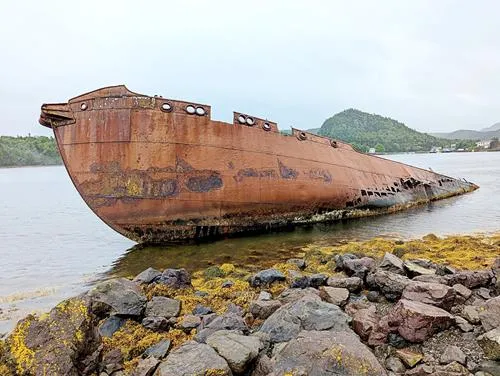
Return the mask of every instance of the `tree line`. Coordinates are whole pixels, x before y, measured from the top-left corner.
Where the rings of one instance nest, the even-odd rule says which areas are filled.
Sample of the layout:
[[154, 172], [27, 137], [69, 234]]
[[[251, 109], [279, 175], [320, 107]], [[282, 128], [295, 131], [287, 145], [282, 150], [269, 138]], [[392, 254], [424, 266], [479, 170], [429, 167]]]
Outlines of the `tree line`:
[[55, 139], [53, 137], [39, 136], [19, 136], [15, 137], [5, 136], [0, 136], [0, 167], [28, 166], [45, 165], [56, 165], [62, 163]]

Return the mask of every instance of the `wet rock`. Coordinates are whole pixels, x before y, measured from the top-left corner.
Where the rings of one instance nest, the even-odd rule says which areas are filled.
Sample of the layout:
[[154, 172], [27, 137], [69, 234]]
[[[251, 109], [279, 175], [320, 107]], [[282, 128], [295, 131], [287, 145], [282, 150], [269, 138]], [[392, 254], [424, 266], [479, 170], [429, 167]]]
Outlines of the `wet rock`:
[[379, 269], [383, 270], [402, 275], [406, 275], [403, 265], [403, 261], [398, 257], [395, 255], [391, 253], [386, 252], [381, 262], [378, 267]]
[[160, 360], [167, 356], [168, 353], [171, 347], [171, 341], [167, 339], [163, 340], [162, 340], [154, 345], [153, 345], [145, 350], [142, 356], [143, 358], [152, 357], [153, 357]]
[[483, 327], [487, 331], [489, 331], [500, 326], [500, 296], [488, 300], [483, 304], [482, 304], [479, 310], [479, 318]]
[[180, 321], [177, 325], [177, 327], [181, 328], [181, 329], [189, 331], [190, 330], [198, 327], [201, 323], [201, 319], [199, 316], [193, 315], [184, 315], [180, 320]]
[[470, 289], [481, 287], [487, 287], [490, 283], [493, 276], [493, 271], [461, 271], [456, 273], [452, 275], [446, 276], [449, 285], [460, 284]]
[[303, 259], [295, 258], [291, 258], [293, 259], [288, 259], [287, 262], [289, 264], [297, 266], [300, 270], [302, 270], [306, 268], [306, 261]]
[[311, 288], [302, 289], [292, 288], [289, 289], [285, 289], [277, 298], [282, 304], [286, 304], [300, 299], [305, 296], [315, 296], [320, 301], [319, 292], [317, 289]]
[[342, 288], [338, 288], [326, 286], [322, 286], [320, 290], [320, 295], [321, 299], [329, 303], [334, 304], [338, 306], [344, 306], [347, 302], [349, 298], [349, 290]]
[[366, 346], [361, 343], [356, 335], [350, 331], [301, 331], [296, 338], [284, 345], [273, 357], [268, 364], [268, 376], [281, 376], [288, 373], [296, 375], [334, 375], [357, 376], [361, 375], [370, 376], [382, 376], [387, 375], [385, 370]]
[[458, 295], [462, 296], [462, 297], [466, 300], [470, 298], [472, 294], [472, 291], [463, 285], [461, 284], [454, 284], [452, 287]]
[[469, 323], [476, 325], [480, 323], [479, 311], [479, 307], [475, 306], [465, 305], [462, 309], [461, 313], [462, 317], [466, 319]]
[[375, 268], [375, 259], [368, 257], [363, 257], [359, 259], [351, 259], [343, 261], [343, 269], [348, 276], [358, 277], [363, 280], [366, 276], [368, 272]]
[[388, 319], [392, 326], [397, 328], [398, 333], [409, 342], [423, 342], [435, 333], [448, 328], [454, 321], [452, 315], [440, 308], [430, 305], [405, 299], [401, 299], [393, 308], [389, 314]]
[[141, 323], [144, 327], [153, 331], [164, 331], [168, 329], [170, 325], [169, 320], [164, 317], [150, 316], [146, 316], [141, 322]]
[[410, 281], [407, 277], [401, 275], [386, 271], [382, 270], [377, 270], [373, 273], [368, 274], [366, 281], [369, 286], [374, 289], [379, 289], [382, 293], [388, 300], [392, 301], [396, 300], [400, 298], [403, 291]]
[[255, 336], [245, 336], [237, 332], [223, 330], [214, 333], [207, 338], [206, 343], [214, 348], [220, 356], [221, 356], [228, 362], [229, 366], [233, 372], [238, 373], [244, 372], [248, 364], [252, 362], [256, 358], [263, 346], [263, 344], [259, 338]]
[[500, 360], [500, 327], [491, 330], [478, 337], [478, 342], [483, 350], [487, 358], [494, 360]]
[[92, 373], [96, 364], [88, 359], [98, 352], [98, 345], [100, 338], [95, 327], [97, 320], [91, 312], [91, 301], [86, 297], [79, 297], [66, 300], [59, 304], [48, 313], [41, 318], [30, 316], [20, 321], [16, 326], [11, 336], [15, 341], [15, 347], [12, 355], [17, 364], [19, 370], [24, 370], [27, 375], [78, 375], [83, 369], [87, 368], [88, 373]]
[[193, 309], [192, 314], [195, 315], [201, 316], [213, 313], [213, 311], [210, 307], [204, 306], [200, 304], [197, 304], [195, 308]]
[[165, 285], [171, 288], [176, 289], [181, 289], [191, 287], [191, 276], [186, 270], [182, 268], [183, 269], [167, 269], [163, 271], [162, 275], [158, 278], [157, 282]]
[[451, 363], [453, 362], [457, 362], [465, 366], [467, 361], [467, 357], [465, 353], [458, 347], [454, 345], [450, 345], [445, 348], [445, 349], [440, 358], [440, 363], [445, 364]]
[[434, 269], [422, 266], [415, 262], [409, 261], [405, 261], [403, 265], [404, 268], [407, 274], [412, 278], [417, 276], [426, 275], [433, 275], [437, 272]]
[[279, 271], [275, 269], [267, 269], [259, 272], [254, 275], [250, 280], [250, 285], [253, 287], [266, 286], [278, 281], [285, 281], [286, 279], [285, 275]]
[[160, 361], [157, 359], [153, 357], [148, 357], [150, 358], [142, 359], [138, 362], [137, 366], [132, 373], [131, 376], [152, 376], [154, 373]]
[[405, 366], [399, 358], [393, 356], [389, 356], [385, 361], [385, 366], [387, 370], [400, 374], [404, 373], [406, 371], [406, 367]]
[[281, 307], [280, 301], [276, 300], [259, 300], [250, 302], [249, 310], [252, 315], [256, 318], [261, 319], [266, 319], [279, 308]]
[[182, 376], [205, 375], [209, 369], [214, 375], [227, 376], [231, 376], [232, 373], [226, 360], [218, 354], [211, 346], [193, 341], [189, 341], [170, 353], [167, 357], [158, 367], [154, 375], [157, 376]]
[[350, 260], [356, 259], [358, 258], [356, 255], [348, 253], [344, 254], [341, 254], [335, 255], [334, 259], [336, 264], [336, 270], [343, 270], [345, 261]]
[[375, 306], [370, 306], [369, 308], [363, 309], [358, 310], [354, 315], [352, 321], [352, 325], [353, 329], [362, 339], [366, 341], [374, 327], [375, 327], [379, 321], [379, 317], [376, 313], [376, 309]]
[[268, 318], [263, 324], [260, 331], [269, 334], [271, 342], [275, 343], [288, 341], [296, 337], [301, 330], [326, 330], [330, 329], [337, 330], [347, 330], [349, 318], [338, 306], [324, 302], [312, 296], [306, 296], [294, 302], [289, 303], [281, 307]]
[[325, 274], [321, 273], [317, 273], [310, 276], [309, 277], [309, 286], [315, 288], [317, 288], [325, 285], [327, 280], [328, 280], [328, 276]]
[[99, 334], [103, 337], [110, 337], [118, 330], [124, 325], [127, 320], [127, 319], [113, 315], [103, 321], [99, 326], [98, 331], [99, 329]]
[[400, 349], [395, 351], [396, 356], [408, 367], [411, 368], [415, 367], [423, 358], [423, 354], [420, 353], [410, 349]]
[[361, 278], [357, 277], [350, 277], [344, 278], [334, 277], [330, 277], [329, 279], [328, 277], [326, 284], [329, 286], [339, 288], [345, 288], [349, 290], [351, 292], [356, 292], [362, 289], [363, 285], [363, 282]]
[[152, 283], [156, 280], [159, 279], [162, 274], [161, 272], [153, 268], [149, 267], [149, 268], [145, 270], [136, 276], [132, 281], [140, 284], [145, 283], [143, 284], [148, 284]]
[[97, 314], [118, 315], [136, 317], [141, 316], [144, 310], [146, 303], [146, 298], [138, 285], [124, 278], [119, 278], [102, 282], [97, 285], [86, 294], [92, 299], [92, 310]]
[[411, 281], [405, 288], [402, 294], [402, 298], [427, 304], [429, 304], [448, 310], [453, 306], [455, 299], [455, 290], [448, 286], [440, 284], [414, 281]]
[[145, 313], [146, 316], [162, 317], [169, 318], [178, 316], [180, 312], [181, 308], [181, 303], [179, 300], [173, 299], [167, 297], [159, 296], [155, 296], [147, 303]]

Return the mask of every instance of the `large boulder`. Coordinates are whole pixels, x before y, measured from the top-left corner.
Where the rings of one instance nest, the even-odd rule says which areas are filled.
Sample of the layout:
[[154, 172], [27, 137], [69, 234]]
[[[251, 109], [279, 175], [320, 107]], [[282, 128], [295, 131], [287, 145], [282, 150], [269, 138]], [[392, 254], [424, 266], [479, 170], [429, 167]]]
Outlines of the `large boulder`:
[[381, 270], [377, 270], [374, 272], [367, 275], [366, 281], [369, 286], [374, 289], [379, 289], [384, 295], [387, 299], [392, 301], [396, 300], [400, 298], [403, 291], [410, 281], [410, 279], [404, 276], [394, 273], [387, 271]]
[[281, 307], [280, 301], [276, 300], [255, 300], [250, 303], [249, 310], [253, 317], [259, 319], [266, 319], [279, 308]]
[[191, 286], [191, 276], [186, 270], [182, 268], [183, 269], [165, 269], [161, 275], [155, 281], [162, 284], [174, 289], [180, 289], [187, 288]]
[[257, 356], [264, 345], [260, 338], [256, 336], [245, 336], [238, 332], [234, 331], [221, 330], [214, 333], [207, 338], [206, 343], [214, 348], [220, 356], [222, 356], [228, 363], [232, 371], [239, 374], [244, 372], [248, 364], [250, 364]]
[[157, 376], [205, 376], [209, 370], [212, 375], [223, 376], [232, 376], [232, 373], [226, 360], [218, 354], [211, 346], [193, 341], [189, 341], [170, 353], [167, 357], [158, 367], [154, 375]]
[[145, 315], [149, 317], [162, 317], [169, 318], [178, 316], [180, 312], [181, 308], [181, 303], [179, 300], [173, 299], [167, 297], [159, 296], [155, 296], [148, 302], [146, 306]]
[[478, 342], [482, 348], [484, 352], [486, 357], [493, 360], [500, 360], [500, 327], [491, 330], [478, 337]]
[[141, 316], [144, 310], [147, 301], [145, 296], [138, 285], [127, 279], [123, 278], [119, 278], [106, 281], [100, 283], [90, 290], [87, 294], [92, 300], [93, 311], [98, 314], [110, 314], [135, 317]]
[[366, 275], [369, 271], [375, 268], [376, 264], [374, 259], [369, 257], [363, 257], [358, 259], [348, 259], [343, 262], [343, 269], [348, 276], [359, 277], [357, 278], [364, 279]]
[[491, 270], [481, 270], [479, 271], [463, 271], [455, 273], [456, 274], [447, 275], [446, 278], [451, 286], [459, 283], [470, 289], [481, 287], [486, 287], [490, 284], [492, 279], [494, 275]]
[[400, 258], [395, 255], [391, 253], [386, 252], [381, 262], [378, 267], [379, 269], [383, 270], [402, 275], [405, 275], [405, 271], [403, 266], [403, 262]]
[[271, 269], [262, 270], [251, 277], [250, 281], [250, 285], [253, 287], [266, 286], [278, 281], [285, 281], [286, 279], [285, 275], [279, 271], [271, 268]]
[[454, 289], [448, 286], [442, 284], [411, 281], [405, 288], [402, 294], [402, 298], [429, 304], [448, 310], [453, 306], [456, 294]]
[[266, 366], [267, 376], [293, 375], [356, 376], [362, 375], [369, 376], [383, 376], [388, 374], [370, 351], [352, 331], [302, 331], [293, 339], [279, 349]]
[[91, 312], [90, 300], [86, 297], [80, 297], [67, 300], [59, 304], [47, 314], [38, 318], [30, 316], [19, 322], [8, 340], [12, 356], [17, 365], [19, 374], [34, 375], [53, 375], [76, 376], [82, 374], [90, 374], [95, 370], [96, 364], [95, 359], [98, 354], [98, 345], [100, 338], [95, 324], [97, 319]]
[[294, 302], [289, 303], [281, 307], [268, 318], [263, 324], [260, 331], [269, 334], [271, 342], [275, 343], [288, 341], [296, 337], [301, 330], [314, 330], [316, 331], [332, 329], [336, 331], [341, 330], [347, 330], [349, 318], [338, 306], [325, 302], [310, 296], [306, 296]]
[[487, 331], [491, 330], [495, 328], [500, 327], [500, 296], [487, 300], [479, 309], [479, 318], [483, 327]]
[[436, 332], [446, 329], [454, 323], [453, 316], [444, 310], [434, 306], [404, 299], [401, 299], [392, 309], [388, 315], [388, 320], [391, 328], [397, 328], [397, 332], [406, 340], [410, 342], [422, 342], [428, 339]]

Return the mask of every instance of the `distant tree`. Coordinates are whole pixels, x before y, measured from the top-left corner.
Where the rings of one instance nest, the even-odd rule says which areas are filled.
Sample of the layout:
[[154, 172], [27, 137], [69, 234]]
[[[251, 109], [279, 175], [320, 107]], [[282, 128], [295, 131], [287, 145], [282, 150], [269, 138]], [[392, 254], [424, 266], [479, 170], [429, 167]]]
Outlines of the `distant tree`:
[[384, 153], [385, 151], [385, 149], [384, 145], [380, 143], [375, 146], [375, 151], [378, 153]]

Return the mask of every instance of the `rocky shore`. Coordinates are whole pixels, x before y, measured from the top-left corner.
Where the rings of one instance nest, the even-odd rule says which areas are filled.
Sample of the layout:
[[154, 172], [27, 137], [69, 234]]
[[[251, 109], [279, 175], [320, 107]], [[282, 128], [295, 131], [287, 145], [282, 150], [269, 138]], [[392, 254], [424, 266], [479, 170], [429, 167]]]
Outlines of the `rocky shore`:
[[429, 235], [420, 240], [406, 241], [381, 239], [330, 247], [307, 247], [296, 257], [257, 272], [253, 266], [223, 264], [190, 274], [185, 269], [146, 270], [132, 279], [118, 278], [101, 282], [86, 293], [62, 302], [45, 315], [25, 317], [0, 345], [0, 376], [20, 375], [171, 376], [192, 375], [215, 376], [226, 375], [271, 376], [340, 375], [481, 376], [500, 375], [500, 236], [452, 237], [442, 239]]

